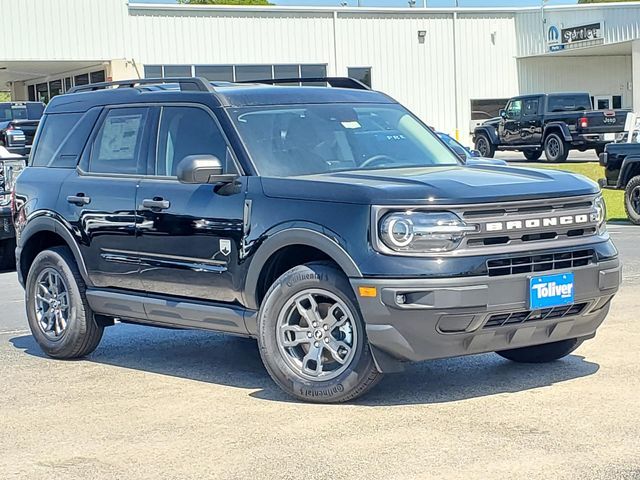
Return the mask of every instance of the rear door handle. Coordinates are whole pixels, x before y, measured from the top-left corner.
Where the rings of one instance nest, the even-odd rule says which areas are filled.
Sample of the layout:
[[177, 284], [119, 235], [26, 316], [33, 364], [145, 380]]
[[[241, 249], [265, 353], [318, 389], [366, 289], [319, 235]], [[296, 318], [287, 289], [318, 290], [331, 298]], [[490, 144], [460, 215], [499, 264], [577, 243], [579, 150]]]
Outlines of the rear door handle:
[[145, 208], [155, 210], [164, 210], [170, 208], [170, 202], [159, 197], [156, 197], [152, 199], [144, 199], [142, 202], [142, 206]]
[[91, 199], [89, 196], [85, 196], [83, 193], [79, 193], [76, 195], [68, 196], [67, 198], [67, 202], [78, 206], [88, 205], [91, 201]]

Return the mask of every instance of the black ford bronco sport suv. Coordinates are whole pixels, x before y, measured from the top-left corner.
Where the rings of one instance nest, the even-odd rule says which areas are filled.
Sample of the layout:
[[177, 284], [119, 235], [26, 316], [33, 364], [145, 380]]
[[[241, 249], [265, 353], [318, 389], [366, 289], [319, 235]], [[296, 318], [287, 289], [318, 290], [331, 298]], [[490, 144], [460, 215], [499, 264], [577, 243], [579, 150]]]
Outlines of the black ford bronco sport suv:
[[339, 402], [356, 398], [376, 384], [384, 372], [400, 371], [404, 362], [491, 352], [517, 362], [548, 362], [564, 357], [593, 335], [604, 319], [620, 282], [619, 256], [606, 231], [604, 206], [597, 184], [568, 173], [498, 166], [466, 165], [422, 122], [389, 97], [344, 79], [324, 79], [337, 87], [214, 84], [195, 78], [115, 82], [79, 87], [50, 101], [38, 132], [31, 163], [18, 178], [13, 199], [19, 281], [25, 286], [28, 321], [35, 339], [50, 357], [67, 359], [88, 355], [98, 346], [105, 327], [119, 321], [174, 327], [205, 329], [257, 338], [260, 354], [271, 377], [290, 395], [314, 402]]

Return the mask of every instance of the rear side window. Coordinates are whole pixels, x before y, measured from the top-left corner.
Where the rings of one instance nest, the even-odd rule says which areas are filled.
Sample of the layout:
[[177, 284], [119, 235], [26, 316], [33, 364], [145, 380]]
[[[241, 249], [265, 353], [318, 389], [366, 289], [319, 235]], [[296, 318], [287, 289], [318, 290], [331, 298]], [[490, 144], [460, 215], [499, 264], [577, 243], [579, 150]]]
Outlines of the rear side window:
[[30, 165], [39, 167], [46, 166], [50, 163], [58, 149], [62, 146], [70, 132], [83, 115], [79, 113], [69, 113], [67, 114], [50, 114], [43, 118], [35, 145], [33, 153], [30, 160]]
[[164, 107], [162, 111], [158, 141], [158, 150], [156, 164], [156, 176], [176, 176], [177, 165], [187, 156], [199, 154], [216, 156], [224, 164], [226, 157], [227, 146], [224, 138], [214, 119], [205, 111], [199, 108], [191, 107]]
[[549, 96], [548, 101], [548, 106], [547, 110], [550, 112], [561, 112], [574, 111], [591, 110], [591, 101], [589, 95], [555, 95], [553, 96]]
[[93, 173], [142, 174], [145, 170], [144, 162], [141, 157], [143, 134], [148, 116], [148, 108], [120, 108], [110, 110], [107, 114], [94, 141], [88, 170]]

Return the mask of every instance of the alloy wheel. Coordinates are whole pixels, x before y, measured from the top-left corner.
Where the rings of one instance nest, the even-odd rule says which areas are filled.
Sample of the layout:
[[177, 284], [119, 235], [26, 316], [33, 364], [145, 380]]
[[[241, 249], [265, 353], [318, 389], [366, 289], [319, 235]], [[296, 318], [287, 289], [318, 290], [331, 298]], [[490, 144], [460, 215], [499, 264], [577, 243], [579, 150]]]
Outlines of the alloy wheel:
[[63, 336], [68, 326], [70, 309], [69, 298], [69, 289], [65, 281], [59, 273], [54, 268], [45, 268], [38, 276], [36, 280], [36, 293], [35, 298], [36, 316], [38, 325], [46, 337], [52, 340], [57, 340]]
[[629, 198], [630, 203], [632, 207], [636, 214], [640, 214], [640, 186], [636, 186], [630, 193]]
[[548, 154], [554, 159], [558, 157], [560, 152], [560, 145], [557, 139], [556, 138], [552, 138], [548, 140], [547, 149]]
[[284, 360], [293, 371], [304, 378], [316, 381], [322, 381], [332, 379], [338, 376], [348, 368], [355, 354], [358, 336], [354, 315], [344, 301], [329, 291], [321, 289], [307, 289], [298, 293], [288, 301], [280, 311], [277, 324], [277, 346]]

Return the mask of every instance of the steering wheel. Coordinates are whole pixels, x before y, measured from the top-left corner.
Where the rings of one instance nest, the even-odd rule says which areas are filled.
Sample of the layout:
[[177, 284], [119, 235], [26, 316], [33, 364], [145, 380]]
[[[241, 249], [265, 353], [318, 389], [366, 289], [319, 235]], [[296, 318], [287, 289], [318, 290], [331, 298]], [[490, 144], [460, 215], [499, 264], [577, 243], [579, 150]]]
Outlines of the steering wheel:
[[364, 168], [378, 163], [381, 164], [380, 166], [390, 162], [392, 163], [396, 161], [395, 159], [387, 155], [379, 154], [380, 155], [375, 155], [371, 157], [366, 160], [361, 164], [360, 163], [360, 168]]

